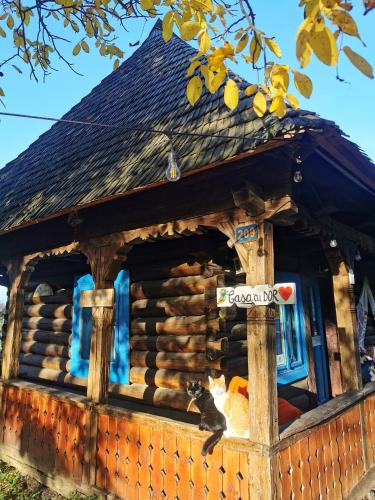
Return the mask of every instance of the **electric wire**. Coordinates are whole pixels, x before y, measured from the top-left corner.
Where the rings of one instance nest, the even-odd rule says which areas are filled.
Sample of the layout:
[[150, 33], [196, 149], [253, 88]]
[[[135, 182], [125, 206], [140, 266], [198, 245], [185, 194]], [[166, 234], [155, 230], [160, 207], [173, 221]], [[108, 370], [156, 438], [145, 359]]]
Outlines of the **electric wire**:
[[243, 136], [216, 134], [202, 133], [173, 130], [168, 129], [164, 130], [152, 128], [134, 127], [129, 127], [125, 126], [86, 121], [50, 117], [44, 116], [5, 112], [0, 112], [0, 116], [5, 116], [23, 118], [65, 123], [75, 125], [82, 125], [103, 128], [108, 128], [131, 132], [150, 133], [164, 135], [170, 139], [173, 136], [182, 136], [200, 138], [213, 138], [229, 140], [243, 140], [241, 141], [250, 140], [248, 141], [260, 140], [265, 142], [270, 139], [275, 140], [285, 141], [293, 137], [273, 137], [269, 138], [251, 135], [247, 137]]

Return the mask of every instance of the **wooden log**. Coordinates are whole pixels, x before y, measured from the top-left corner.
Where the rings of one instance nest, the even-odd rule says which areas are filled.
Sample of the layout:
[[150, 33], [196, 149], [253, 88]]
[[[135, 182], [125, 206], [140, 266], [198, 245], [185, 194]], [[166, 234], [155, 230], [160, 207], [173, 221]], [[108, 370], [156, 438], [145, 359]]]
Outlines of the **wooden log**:
[[136, 318], [131, 321], [131, 334], [136, 335], [144, 335], [146, 334], [152, 336], [163, 334], [168, 335], [195, 335], [206, 334], [207, 330], [207, 323], [206, 318], [203, 314], [198, 316], [194, 316], [162, 317]]
[[130, 370], [130, 382], [145, 385], [168, 388], [185, 390], [188, 382], [193, 381], [200, 380], [204, 386], [208, 386], [208, 382], [207, 375], [203, 373], [198, 374], [166, 369], [155, 369], [140, 367], [132, 367]]
[[20, 353], [19, 360], [20, 358], [20, 363], [39, 367], [52, 369], [57, 370], [69, 371], [70, 367], [70, 361], [65, 358], [56, 357], [52, 357], [35, 354], [28, 354]]
[[138, 351], [188, 352], [204, 352], [206, 349], [206, 342], [207, 340], [205, 336], [152, 336], [137, 336], [133, 335], [130, 340], [130, 345], [131, 349]]
[[229, 373], [234, 374], [247, 373], [248, 369], [247, 362], [247, 356], [238, 356], [240, 357], [235, 357], [223, 360], [223, 371]]
[[131, 305], [131, 311], [133, 317], [176, 316], [183, 316], [190, 315], [194, 316], [199, 315], [203, 315], [206, 311], [206, 307], [204, 294], [199, 295], [183, 296], [155, 299], [145, 299], [134, 301]]
[[131, 366], [149, 367], [153, 367], [178, 370], [190, 372], [204, 372], [206, 365], [206, 358], [204, 354], [182, 353], [168, 353], [145, 351], [132, 351], [130, 360]]
[[212, 318], [207, 321], [207, 335], [211, 338], [217, 339], [223, 337], [227, 337], [231, 340], [245, 340], [247, 337], [247, 327], [246, 318], [241, 321], [228, 319], [227, 317], [220, 317], [218, 314], [216, 317]]
[[195, 276], [172, 278], [166, 280], [144, 281], [132, 283], [131, 288], [131, 297], [135, 300], [151, 298], [172, 297], [182, 295], [194, 295], [204, 293], [207, 287], [214, 288], [224, 285], [224, 275], [218, 275], [208, 278], [199, 275]]
[[21, 352], [26, 353], [33, 353], [42, 355], [47, 356], [58, 357], [69, 358], [69, 347], [56, 344], [49, 344], [32, 341], [27, 342], [23, 341], [21, 344]]
[[63, 292], [48, 296], [33, 296], [33, 292], [25, 293], [25, 303], [28, 304], [71, 304], [73, 300], [73, 293], [71, 289]]
[[20, 376], [25, 378], [36, 379], [41, 379], [49, 381], [58, 383], [60, 385], [70, 385], [84, 387], [87, 385], [87, 380], [83, 378], [77, 377], [72, 376], [70, 373], [63, 370], [58, 370], [38, 367], [20, 363]]
[[25, 316], [33, 317], [56, 318], [71, 319], [72, 315], [72, 305], [68, 304], [64, 305], [52, 304], [39, 304], [35, 305], [26, 305], [24, 309]]
[[22, 330], [22, 340], [27, 341], [34, 341], [48, 343], [63, 345], [70, 345], [71, 339], [71, 335], [66, 332], [52, 332], [40, 330]]
[[23, 329], [32, 329], [61, 332], [59, 331], [71, 332], [72, 328], [72, 324], [71, 320], [58, 318], [59, 319], [54, 319], [38, 317], [24, 317], [22, 323]]
[[201, 275], [207, 277], [222, 273], [222, 267], [211, 262], [206, 264], [197, 262], [191, 263], [181, 263], [180, 259], [179, 261], [161, 262], [145, 266], [143, 262], [140, 266], [133, 266], [131, 269], [131, 281], [136, 282], [144, 280], [152, 280], [156, 279], [180, 277], [193, 276], [197, 276]]
[[[140, 400], [154, 406], [170, 408], [186, 411], [192, 398], [187, 395], [186, 391], [164, 388], [159, 388], [140, 384], [122, 385], [118, 385], [110, 384], [110, 392], [113, 394], [124, 396]], [[194, 405], [191, 406], [191, 411], [197, 411]]]

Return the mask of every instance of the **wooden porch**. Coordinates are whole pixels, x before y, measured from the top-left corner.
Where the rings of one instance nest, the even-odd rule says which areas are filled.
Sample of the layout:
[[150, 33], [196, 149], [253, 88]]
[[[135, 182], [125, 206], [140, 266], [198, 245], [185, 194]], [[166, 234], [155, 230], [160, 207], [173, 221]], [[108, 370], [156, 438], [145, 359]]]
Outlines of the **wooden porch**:
[[[253, 498], [252, 485], [257, 482], [252, 465], [253, 456], [262, 455], [266, 452], [259, 444], [244, 440], [223, 440], [207, 458], [201, 456], [202, 444], [208, 434], [198, 431], [196, 426], [143, 412], [111, 405], [92, 405], [85, 397], [23, 381], [1, 383], [2, 399], [0, 458], [64, 494], [76, 489], [87, 494], [95, 494], [100, 498], [167, 498], [212, 500]], [[306, 414], [280, 434], [280, 440], [269, 450], [270, 458], [275, 461], [275, 497], [282, 499], [355, 499], [366, 493], [357, 486], [367, 477], [373, 477], [375, 460], [375, 384], [370, 384], [355, 394], [345, 394]]]

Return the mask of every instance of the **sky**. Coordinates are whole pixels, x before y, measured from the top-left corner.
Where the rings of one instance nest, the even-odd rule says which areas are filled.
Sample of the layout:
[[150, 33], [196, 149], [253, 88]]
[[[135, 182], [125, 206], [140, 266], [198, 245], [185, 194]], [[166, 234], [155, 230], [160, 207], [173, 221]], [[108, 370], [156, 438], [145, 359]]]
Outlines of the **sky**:
[[[347, 83], [336, 81], [336, 69], [321, 65], [314, 57], [305, 72], [313, 79], [314, 89], [312, 97], [308, 100], [300, 98], [301, 107], [313, 111], [326, 118], [332, 120], [375, 161], [375, 127], [374, 123], [375, 101], [375, 80], [370, 80], [357, 71], [343, 54], [339, 67], [340, 75]], [[77, 75], [61, 63], [57, 72], [53, 72], [46, 80], [37, 82], [30, 80], [26, 74], [20, 75], [11, 68], [6, 71], [0, 83], [6, 94], [5, 103], [8, 112], [60, 117], [79, 101], [112, 70], [113, 61], [99, 56], [95, 50], [89, 54], [79, 55], [73, 59], [82, 76]], [[283, 51], [282, 62], [298, 69], [298, 64], [295, 57], [295, 33], [301, 21], [302, 9], [298, 8], [298, 0], [255, 0], [251, 3], [257, 15], [256, 22], [269, 36], [275, 36]], [[20, 154], [41, 134], [52, 125], [47, 122], [0, 116], [0, 168]], [[353, 13], [363, 39], [368, 47], [363, 47], [360, 41], [351, 37], [345, 42], [362, 55], [375, 67], [375, 32], [374, 27], [375, 11], [363, 17], [362, 1], [357, 0]], [[129, 24], [129, 33], [121, 33], [118, 44], [125, 51], [125, 58], [130, 56], [135, 49], [128, 45], [137, 41], [141, 34], [141, 42], [146, 38], [154, 23], [150, 20], [143, 29], [143, 21], [133, 20]], [[233, 67], [234, 71], [252, 83], [255, 77], [244, 62]]]

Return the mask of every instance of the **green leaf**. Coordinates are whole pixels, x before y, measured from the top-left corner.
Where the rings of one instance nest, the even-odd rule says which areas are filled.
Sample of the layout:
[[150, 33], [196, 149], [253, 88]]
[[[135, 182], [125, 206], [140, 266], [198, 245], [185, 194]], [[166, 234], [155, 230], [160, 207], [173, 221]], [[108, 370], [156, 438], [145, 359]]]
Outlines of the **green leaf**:
[[73, 53], [74, 56], [76, 56], [80, 53], [81, 47], [80, 43], [77, 43], [73, 49], [72, 53]]
[[81, 44], [82, 49], [87, 53], [89, 53], [90, 49], [89, 50], [89, 46], [86, 41], [82, 41]]

